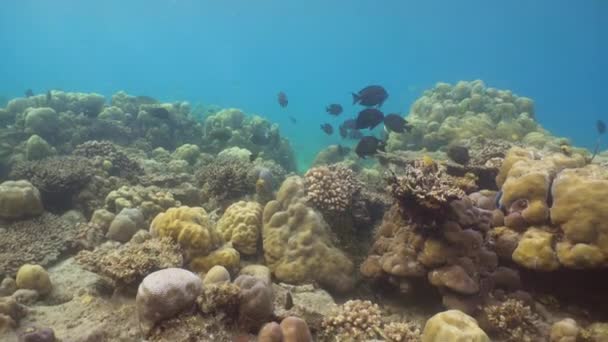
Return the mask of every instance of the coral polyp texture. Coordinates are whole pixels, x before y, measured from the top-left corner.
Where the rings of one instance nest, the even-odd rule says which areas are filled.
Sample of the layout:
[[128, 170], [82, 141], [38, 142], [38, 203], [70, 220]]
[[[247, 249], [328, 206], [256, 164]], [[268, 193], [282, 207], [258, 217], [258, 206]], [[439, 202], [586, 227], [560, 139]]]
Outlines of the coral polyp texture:
[[504, 220], [499, 221], [492, 233], [499, 245], [511, 246], [500, 251], [503, 257], [510, 258], [520, 265], [530, 269], [545, 271], [555, 270], [560, 268], [587, 269], [607, 266], [608, 247], [604, 244], [608, 209], [602, 199], [608, 195], [608, 170], [595, 164], [587, 165], [584, 156], [578, 154], [544, 153], [531, 149], [514, 148], [507, 155], [497, 178], [497, 183], [501, 185], [502, 193], [499, 203], [504, 215]]
[[435, 150], [461, 140], [482, 136], [492, 139], [501, 139], [509, 141], [521, 141], [533, 143], [540, 148], [555, 139], [536, 122], [534, 104], [532, 99], [515, 95], [509, 90], [504, 90], [488, 87], [480, 80], [473, 81], [461, 81], [454, 85], [446, 83], [437, 83], [434, 88], [425, 91], [423, 95], [412, 104], [409, 115], [405, 118], [414, 126], [410, 134], [401, 134], [391, 133], [387, 145], [387, 150], [392, 151], [402, 149], [422, 149]]
[[284, 282], [297, 284], [309, 282], [316, 282], [332, 291], [345, 292], [351, 289], [354, 283], [353, 273], [354, 266], [347, 256], [333, 244], [329, 234], [330, 228], [320, 213], [308, 205], [306, 195], [304, 180], [296, 175], [286, 179], [277, 193], [276, 199], [266, 204], [263, 217], [263, 230], [262, 235], [265, 260], [276, 278]]
[[263, 208], [259, 203], [255, 202], [238, 201], [227, 208], [222, 217], [217, 224], [217, 228], [223, 236], [224, 240], [232, 242], [233, 247], [241, 253], [248, 255], [252, 255], [256, 254], [261, 235], [262, 221], [262, 214]]
[[360, 185], [356, 179], [353, 171], [343, 166], [337, 165], [332, 165], [328, 166], [323, 166], [315, 167], [307, 171], [304, 177], [305, 181], [308, 201], [321, 211], [332, 212], [344, 212], [352, 207], [353, 195], [360, 189]]

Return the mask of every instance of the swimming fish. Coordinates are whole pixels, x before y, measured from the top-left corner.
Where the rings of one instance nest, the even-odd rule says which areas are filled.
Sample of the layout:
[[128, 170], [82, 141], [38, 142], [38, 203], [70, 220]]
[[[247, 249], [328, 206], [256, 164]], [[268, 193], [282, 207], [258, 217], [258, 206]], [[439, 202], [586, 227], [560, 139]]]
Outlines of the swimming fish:
[[400, 115], [396, 114], [387, 114], [384, 119], [384, 124], [387, 129], [393, 132], [400, 133], [404, 133], [407, 129], [408, 133], [413, 127], [404, 119]]
[[341, 105], [339, 104], [330, 104], [330, 105], [326, 107], [326, 112], [332, 115], [336, 115], [334, 116], [340, 115], [343, 111], [343, 109]]
[[379, 124], [383, 121], [384, 117], [383, 113], [377, 109], [373, 108], [368, 108], [361, 111], [357, 116], [355, 128], [358, 129], [367, 129], [365, 128], [373, 129]]
[[377, 85], [371, 85], [364, 88], [357, 93], [352, 93], [353, 99], [353, 104], [358, 104], [369, 107], [376, 106], [380, 107], [388, 97], [388, 94], [384, 87]]
[[341, 138], [345, 139], [347, 137], [348, 133], [348, 131], [346, 127], [343, 124], [339, 126], [339, 134]]
[[328, 135], [332, 135], [333, 133], [333, 128], [330, 124], [326, 123], [321, 125], [320, 126], [321, 130], [322, 130]]
[[470, 159], [469, 153], [469, 149], [465, 146], [461, 145], [454, 144], [454, 145], [449, 146], [447, 150], [447, 154], [450, 159], [459, 164], [464, 165], [468, 163]]
[[25, 94], [25, 97], [28, 98], [34, 96], [34, 93], [32, 89], [27, 89], [24, 94]]
[[601, 120], [597, 120], [596, 125], [597, 130], [600, 135], [604, 134], [606, 131], [606, 124], [605, 122]]
[[283, 92], [282, 91], [278, 93], [277, 98], [279, 105], [284, 108], [287, 107], [288, 103], [287, 95]]
[[249, 140], [254, 144], [259, 145], [266, 145], [270, 143], [271, 138], [269, 133], [268, 132], [260, 133], [254, 132], [250, 138]]
[[366, 158], [366, 156], [371, 156], [375, 154], [379, 151], [384, 151], [386, 143], [383, 141], [373, 136], [364, 136], [357, 145], [355, 149], [355, 153], [361, 158]]
[[288, 116], [290, 121], [292, 122], [290, 123], [296, 124], [297, 122], [296, 118], [292, 116]]
[[153, 116], [160, 119], [168, 119], [170, 114], [168, 110], [166, 108], [162, 107], [154, 107], [146, 109], [147, 112]]

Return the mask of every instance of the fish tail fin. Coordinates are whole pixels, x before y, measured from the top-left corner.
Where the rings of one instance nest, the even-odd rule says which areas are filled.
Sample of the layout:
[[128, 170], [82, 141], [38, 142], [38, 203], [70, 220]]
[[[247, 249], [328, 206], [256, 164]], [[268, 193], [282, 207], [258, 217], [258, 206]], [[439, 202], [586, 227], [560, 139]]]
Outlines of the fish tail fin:
[[360, 100], [360, 96], [359, 95], [355, 93], [351, 93], [353, 98], [353, 104], [355, 104]]

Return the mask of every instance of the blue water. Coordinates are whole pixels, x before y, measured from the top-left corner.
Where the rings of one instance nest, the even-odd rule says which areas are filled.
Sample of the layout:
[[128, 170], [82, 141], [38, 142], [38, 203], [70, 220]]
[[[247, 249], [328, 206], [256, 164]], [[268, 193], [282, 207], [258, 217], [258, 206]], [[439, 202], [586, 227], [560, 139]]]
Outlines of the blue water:
[[[108, 96], [121, 89], [133, 94], [154, 96], [164, 100], [179, 100], [239, 108], [262, 115], [279, 124], [296, 149], [301, 164], [308, 163], [319, 148], [339, 141], [338, 136], [327, 137], [319, 130], [319, 124], [339, 122], [323, 113], [325, 105], [332, 102], [343, 103], [347, 115], [355, 112], [349, 93], [371, 83], [383, 84], [391, 95], [384, 107], [388, 112], [405, 112], [422, 91], [441, 81], [483, 79], [488, 86], [511, 89], [517, 94], [533, 98], [536, 102], [538, 120], [554, 134], [570, 137], [576, 144], [590, 147], [595, 141], [594, 121], [599, 118], [608, 119], [608, 112], [604, 100], [608, 91], [608, 1], [603, 0], [417, 1], [395, 0], [282, 0], [103, 0], [9, 0], [0, 2], [0, 96], [19, 97], [27, 87], [42, 92], [49, 88], [76, 91], [98, 92]], [[280, 108], [275, 101], [277, 91], [287, 92], [290, 102], [287, 109]], [[298, 124], [293, 126], [286, 115], [297, 117]]]

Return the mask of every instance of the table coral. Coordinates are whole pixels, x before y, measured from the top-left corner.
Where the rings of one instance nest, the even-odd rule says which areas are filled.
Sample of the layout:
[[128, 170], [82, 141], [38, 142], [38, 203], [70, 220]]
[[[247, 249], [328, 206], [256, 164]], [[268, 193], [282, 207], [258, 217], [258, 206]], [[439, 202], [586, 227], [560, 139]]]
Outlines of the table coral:
[[218, 231], [222, 234], [225, 241], [230, 241], [235, 249], [241, 253], [248, 255], [253, 255], [257, 253], [257, 248], [261, 233], [262, 223], [262, 206], [256, 202], [239, 201], [229, 206], [220, 219], [217, 224]]
[[344, 292], [352, 288], [353, 284], [352, 274], [353, 270], [353, 264], [346, 255], [332, 244], [329, 232], [329, 227], [320, 213], [316, 211], [307, 204], [304, 180], [296, 176], [287, 178], [279, 190], [276, 199], [270, 202], [265, 206], [263, 218], [263, 245], [266, 262], [273, 273], [279, 280], [290, 283], [316, 282], [334, 291]]

